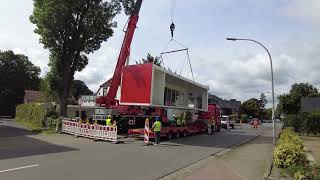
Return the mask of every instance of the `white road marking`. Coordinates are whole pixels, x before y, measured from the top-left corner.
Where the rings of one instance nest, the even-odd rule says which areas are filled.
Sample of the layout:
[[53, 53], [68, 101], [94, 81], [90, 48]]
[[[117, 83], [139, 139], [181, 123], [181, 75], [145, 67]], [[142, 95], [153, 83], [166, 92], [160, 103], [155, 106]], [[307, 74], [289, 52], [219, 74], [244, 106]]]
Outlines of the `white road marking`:
[[32, 165], [26, 166], [14, 168], [11, 169], [1, 170], [0, 173], [11, 171], [22, 169], [28, 168], [35, 167], [39, 166], [39, 164], [36, 164]]

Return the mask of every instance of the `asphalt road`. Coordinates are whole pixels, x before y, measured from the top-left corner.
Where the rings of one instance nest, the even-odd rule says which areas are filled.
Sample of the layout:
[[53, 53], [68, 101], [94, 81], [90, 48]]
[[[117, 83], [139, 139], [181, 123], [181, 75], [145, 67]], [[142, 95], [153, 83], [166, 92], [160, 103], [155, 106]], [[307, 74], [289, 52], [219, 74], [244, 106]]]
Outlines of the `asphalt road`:
[[63, 134], [51, 135], [39, 135], [33, 134], [26, 130], [15, 126], [10, 120], [0, 119], [0, 180], [23, 180], [27, 179], [34, 180], [59, 180], [64, 179], [69, 180], [86, 180], [90, 179], [94, 180], [117, 179], [157, 179], [169, 174], [216, 153], [231, 147], [245, 140], [253, 137], [261, 133], [261, 129], [256, 130], [249, 127], [238, 128], [228, 131], [223, 131], [212, 136], [204, 134], [165, 142], [157, 146], [144, 146], [144, 142], [133, 139], [123, 139], [124, 144], [114, 144], [106, 142], [95, 142], [91, 140], [83, 138], [76, 138], [70, 135]]

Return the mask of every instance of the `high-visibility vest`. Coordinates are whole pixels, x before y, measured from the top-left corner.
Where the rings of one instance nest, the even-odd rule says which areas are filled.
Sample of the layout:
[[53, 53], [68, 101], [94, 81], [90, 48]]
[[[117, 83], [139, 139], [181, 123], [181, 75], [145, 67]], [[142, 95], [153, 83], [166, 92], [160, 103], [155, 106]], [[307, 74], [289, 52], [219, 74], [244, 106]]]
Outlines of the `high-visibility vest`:
[[161, 131], [161, 127], [162, 125], [160, 121], [156, 121], [154, 125], [154, 131], [157, 132]]
[[106, 119], [106, 125], [108, 126], [112, 126], [111, 119], [107, 118], [109, 119]]
[[186, 113], [183, 113], [182, 118], [182, 125], [184, 125], [185, 127], [186, 123]]
[[176, 121], [177, 125], [181, 126], [181, 121], [179, 116]]

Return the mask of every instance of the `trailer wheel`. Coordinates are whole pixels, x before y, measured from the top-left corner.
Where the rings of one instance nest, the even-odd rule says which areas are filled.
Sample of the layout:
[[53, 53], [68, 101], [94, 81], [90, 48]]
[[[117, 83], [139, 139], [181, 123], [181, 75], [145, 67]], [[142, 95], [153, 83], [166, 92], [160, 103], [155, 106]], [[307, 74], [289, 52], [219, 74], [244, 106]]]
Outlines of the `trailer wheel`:
[[183, 135], [182, 133], [183, 137], [185, 137], [187, 136], [187, 131], [183, 131]]
[[172, 133], [170, 131], [167, 135], [167, 137], [170, 141], [172, 138]]

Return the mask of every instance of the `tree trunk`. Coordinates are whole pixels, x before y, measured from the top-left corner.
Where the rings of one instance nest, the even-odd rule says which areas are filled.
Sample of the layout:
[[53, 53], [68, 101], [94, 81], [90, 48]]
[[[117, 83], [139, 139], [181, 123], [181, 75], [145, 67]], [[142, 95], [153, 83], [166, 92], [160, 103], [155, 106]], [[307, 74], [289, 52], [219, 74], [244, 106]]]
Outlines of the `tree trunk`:
[[63, 93], [59, 96], [60, 102], [60, 116], [65, 117], [67, 117], [67, 100], [68, 96], [64, 93]]
[[60, 104], [60, 116], [67, 117], [67, 108], [68, 100], [70, 92], [70, 89], [73, 78], [73, 73], [70, 72], [70, 65], [65, 65], [63, 73], [63, 76], [60, 88], [61, 90], [59, 94]]

